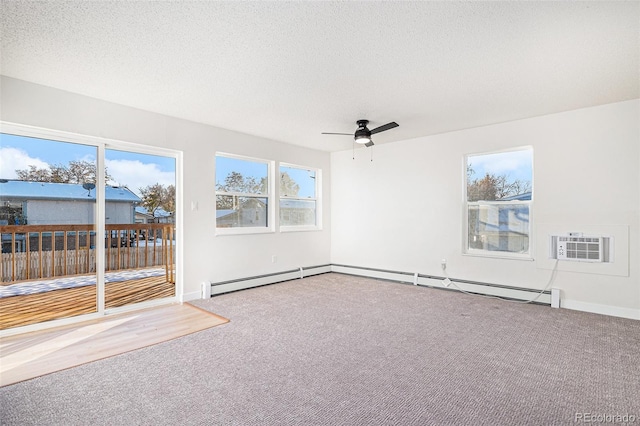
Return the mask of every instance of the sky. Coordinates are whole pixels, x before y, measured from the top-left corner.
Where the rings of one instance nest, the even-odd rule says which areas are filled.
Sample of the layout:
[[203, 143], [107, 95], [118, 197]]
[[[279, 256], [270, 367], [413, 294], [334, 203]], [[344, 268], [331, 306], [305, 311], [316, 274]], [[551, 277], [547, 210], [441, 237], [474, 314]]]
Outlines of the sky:
[[533, 155], [531, 149], [522, 150], [480, 155], [468, 156], [467, 163], [471, 165], [475, 173], [472, 175], [472, 179], [484, 177], [488, 173], [498, 175], [506, 174], [509, 178], [509, 182], [518, 179], [524, 181], [532, 181], [532, 170]]
[[[97, 147], [92, 146], [11, 135], [0, 134], [0, 178], [7, 179], [17, 179], [16, 169], [26, 169], [30, 165], [34, 165], [39, 168], [45, 168], [49, 165], [61, 164], [65, 165], [72, 161], [83, 161], [96, 162]], [[105, 164], [112, 179], [108, 184], [116, 186], [126, 186], [140, 196], [139, 189], [157, 183], [167, 186], [175, 183], [175, 158], [150, 155], [107, 149], [105, 153]]]
[[[26, 169], [31, 165], [42, 168], [58, 164], [66, 165], [71, 161], [83, 161], [96, 162], [97, 148], [93, 146], [12, 135], [0, 134], [0, 179], [17, 179], [16, 170]], [[105, 163], [111, 179], [107, 184], [115, 186], [126, 186], [138, 195], [141, 195], [139, 189], [158, 183], [165, 185], [175, 185], [175, 159], [170, 157], [157, 156], [118, 150], [106, 149]], [[216, 183], [223, 180], [232, 171], [238, 171], [246, 177], [254, 177], [259, 182], [267, 173], [267, 163], [219, 156], [216, 162]], [[300, 187], [299, 197], [315, 197], [315, 172], [297, 168], [286, 167], [281, 169], [292, 177]]]

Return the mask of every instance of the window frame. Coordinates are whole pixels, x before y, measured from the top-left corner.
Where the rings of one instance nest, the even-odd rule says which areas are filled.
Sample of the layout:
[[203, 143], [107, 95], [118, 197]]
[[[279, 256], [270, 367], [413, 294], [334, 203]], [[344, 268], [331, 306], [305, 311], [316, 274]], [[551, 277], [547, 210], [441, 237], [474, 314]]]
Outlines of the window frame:
[[[318, 168], [303, 166], [295, 164], [283, 162], [278, 163], [278, 208], [277, 217], [279, 225], [279, 231], [284, 232], [315, 231], [322, 230], [322, 205], [321, 194], [322, 170]], [[299, 169], [306, 171], [311, 171], [315, 172], [315, 195], [313, 198], [295, 197], [283, 196], [280, 192], [280, 171], [282, 167]], [[283, 200], [315, 201], [315, 225], [282, 225], [280, 222], [280, 202]]]
[[[533, 253], [535, 253], [533, 228], [534, 206], [534, 151], [532, 146], [521, 146], [500, 150], [470, 153], [463, 156], [463, 213], [462, 254], [469, 256], [530, 261], [534, 260]], [[487, 155], [506, 153], [514, 153], [520, 151], [530, 151], [531, 155], [531, 199], [527, 200], [487, 201], [483, 200], [479, 201], [468, 201], [468, 196], [467, 167], [469, 163], [469, 158]], [[527, 231], [529, 244], [527, 253], [522, 253], [502, 251], [494, 251], [482, 249], [471, 248], [469, 244], [469, 214], [470, 206], [508, 206], [511, 205], [527, 205], [529, 210], [528, 215], [528, 227]]]
[[274, 198], [274, 175], [275, 161], [253, 157], [216, 151], [214, 157], [214, 188], [217, 183], [216, 181], [217, 165], [217, 157], [223, 157], [238, 160], [256, 163], [261, 163], [267, 165], [267, 190], [266, 194], [231, 192], [218, 191], [215, 187], [215, 197], [220, 195], [225, 196], [232, 196], [254, 198], [267, 198], [267, 226], [237, 227], [222, 228], [217, 226], [217, 201], [214, 202], [214, 210], [216, 214], [214, 218], [215, 222], [215, 236], [226, 235], [239, 235], [256, 234], [271, 233], [275, 232], [275, 207], [273, 202]]

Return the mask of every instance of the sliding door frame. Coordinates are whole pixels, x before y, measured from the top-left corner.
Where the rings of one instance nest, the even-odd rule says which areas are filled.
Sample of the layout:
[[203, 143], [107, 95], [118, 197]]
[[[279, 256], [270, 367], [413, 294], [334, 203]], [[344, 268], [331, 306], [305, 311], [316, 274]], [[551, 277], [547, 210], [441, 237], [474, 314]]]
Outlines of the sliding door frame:
[[110, 139], [8, 122], [0, 120], [0, 132], [13, 135], [93, 146], [97, 148], [96, 207], [94, 220], [95, 224], [96, 235], [105, 235], [105, 223], [106, 219], [105, 204], [105, 154], [107, 149], [121, 150], [136, 153], [170, 157], [175, 159], [176, 168], [175, 172], [176, 204], [175, 224], [176, 228], [175, 270], [175, 291], [173, 297], [152, 300], [116, 308], [105, 309], [105, 257], [106, 249], [104, 244], [96, 244], [96, 270], [97, 312], [44, 322], [0, 331], [0, 337], [22, 333], [47, 329], [103, 317], [108, 315], [179, 302], [183, 300], [183, 214], [183, 194], [183, 155], [181, 151], [153, 146]]

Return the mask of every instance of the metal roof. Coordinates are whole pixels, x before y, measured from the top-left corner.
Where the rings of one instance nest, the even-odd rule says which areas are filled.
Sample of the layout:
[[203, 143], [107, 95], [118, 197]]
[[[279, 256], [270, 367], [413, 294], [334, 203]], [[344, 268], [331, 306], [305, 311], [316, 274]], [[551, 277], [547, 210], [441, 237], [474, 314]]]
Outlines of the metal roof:
[[[2, 181], [0, 183], [0, 199], [18, 199], [22, 200], [39, 199], [62, 200], [95, 200], [96, 194], [96, 188], [89, 190], [84, 188], [82, 184], [57, 183], [43, 182], [35, 182], [14, 180]], [[142, 200], [126, 187], [119, 187], [105, 186], [105, 200], [110, 201], [138, 203]]]
[[512, 196], [504, 197], [496, 201], [530, 201], [532, 198], [532, 192], [525, 192], [527, 193], [517, 194]]
[[169, 212], [168, 212], [161, 208], [156, 209], [153, 215], [144, 207], [142, 206], [136, 206], [135, 208], [135, 212], [141, 214], [156, 217], [156, 218], [161, 217], [169, 217], [173, 215]]

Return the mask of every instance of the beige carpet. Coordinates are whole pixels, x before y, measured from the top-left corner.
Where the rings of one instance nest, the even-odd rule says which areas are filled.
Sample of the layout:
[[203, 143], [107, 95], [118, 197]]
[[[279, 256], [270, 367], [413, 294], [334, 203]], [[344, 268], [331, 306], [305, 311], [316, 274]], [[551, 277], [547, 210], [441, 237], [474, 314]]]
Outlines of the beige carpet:
[[145, 347], [207, 329], [228, 322], [227, 319], [189, 304], [174, 304], [111, 316], [53, 329], [13, 336], [0, 339], [0, 386], [7, 385]]
[[0, 422], [1, 426], [45, 425], [49, 426], [90, 425], [229, 425], [258, 426], [391, 425], [412, 426], [483, 425], [492, 426], [575, 425], [588, 414], [595, 416], [634, 415], [636, 425], [640, 420], [640, 321], [532, 305], [523, 305], [454, 292], [330, 273], [218, 296], [192, 303], [231, 319], [228, 324], [120, 355], [0, 388]]

